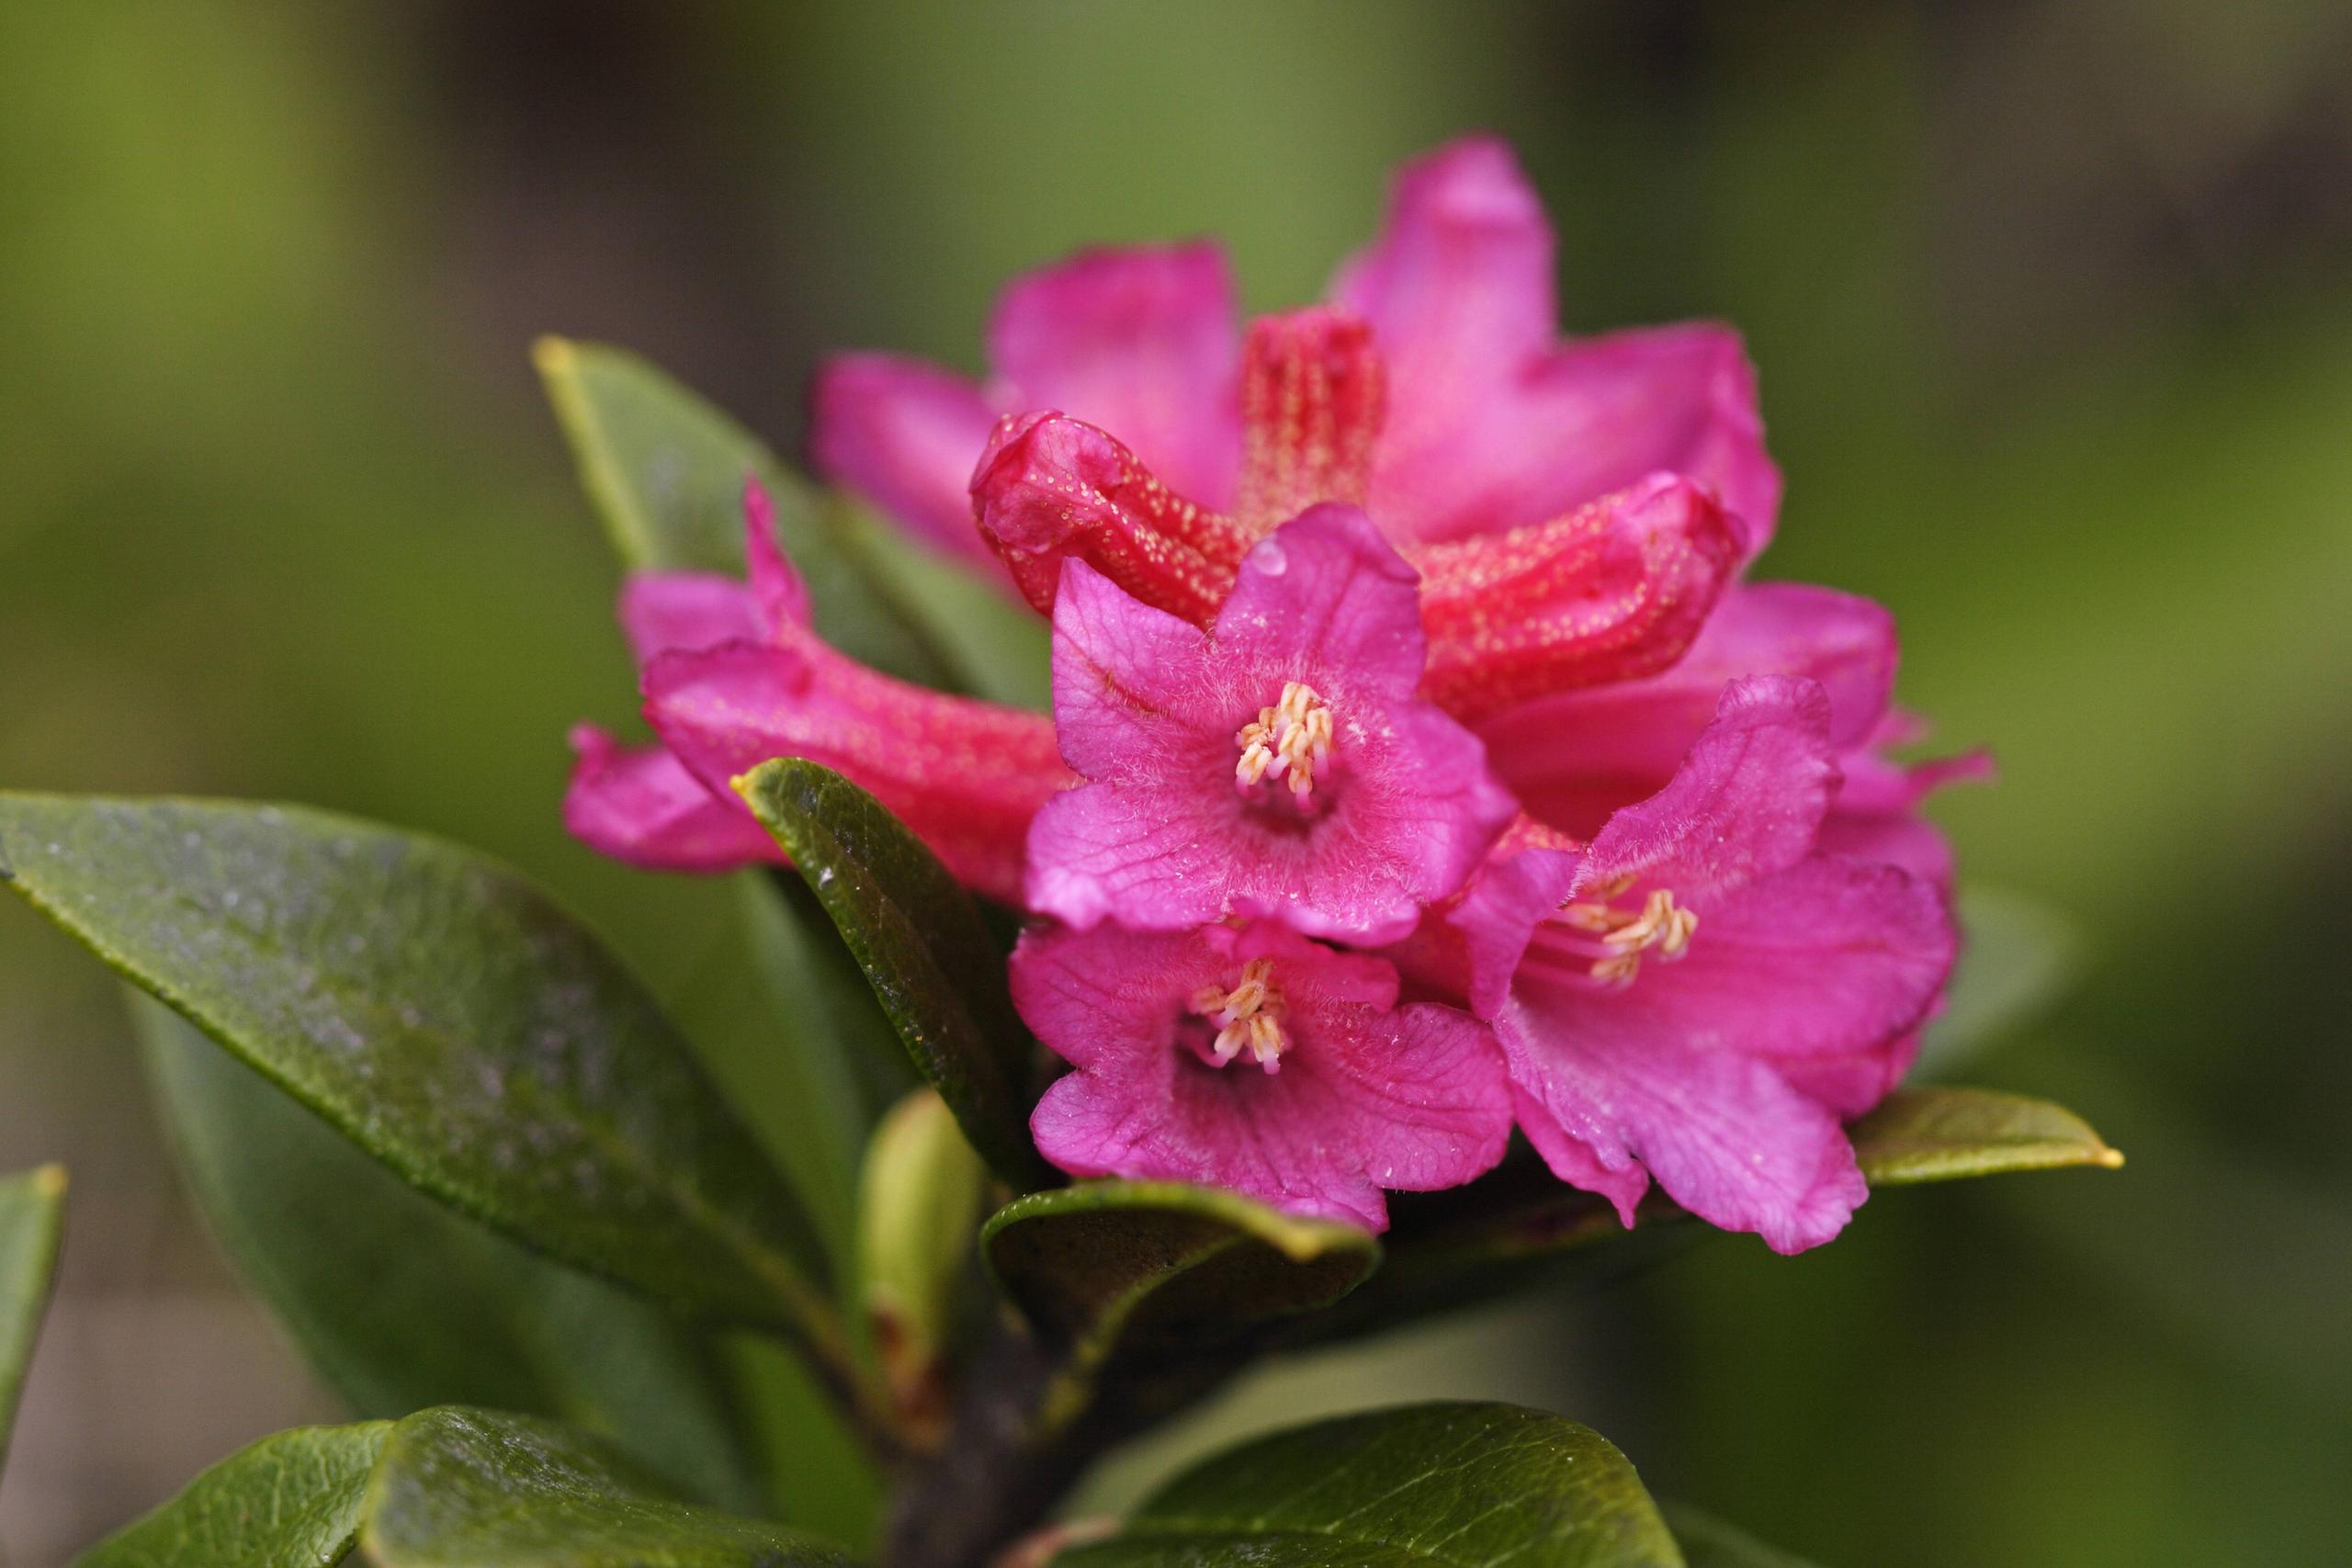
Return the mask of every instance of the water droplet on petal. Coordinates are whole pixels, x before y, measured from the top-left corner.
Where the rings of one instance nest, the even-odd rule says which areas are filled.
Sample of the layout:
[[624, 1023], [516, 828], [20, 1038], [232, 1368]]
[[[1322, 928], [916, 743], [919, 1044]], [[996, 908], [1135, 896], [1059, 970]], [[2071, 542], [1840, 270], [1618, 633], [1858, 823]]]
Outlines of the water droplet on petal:
[[1286, 554], [1281, 543], [1270, 536], [1257, 544], [1250, 553], [1249, 561], [1251, 567], [1264, 576], [1280, 577], [1285, 572], [1287, 565]]

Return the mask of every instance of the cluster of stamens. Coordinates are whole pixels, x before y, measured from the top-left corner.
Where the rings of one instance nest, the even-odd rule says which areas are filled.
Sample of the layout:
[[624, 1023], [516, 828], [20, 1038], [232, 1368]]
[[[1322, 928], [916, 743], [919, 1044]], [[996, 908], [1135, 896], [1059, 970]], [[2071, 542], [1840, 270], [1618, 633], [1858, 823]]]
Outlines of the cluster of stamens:
[[1262, 708], [1256, 719], [1237, 732], [1236, 741], [1241, 752], [1235, 773], [1241, 785], [1254, 785], [1267, 776], [1286, 779], [1295, 799], [1303, 805], [1310, 798], [1317, 777], [1328, 769], [1333, 750], [1334, 722], [1331, 709], [1313, 688], [1295, 680], [1284, 683], [1276, 705]]
[[1290, 1043], [1282, 1023], [1284, 1009], [1282, 995], [1272, 985], [1272, 961], [1261, 957], [1245, 963], [1239, 981], [1228, 990], [1211, 984], [1201, 988], [1191, 998], [1191, 1011], [1219, 1026], [1211, 1049], [1219, 1066], [1232, 1062], [1246, 1047], [1261, 1068], [1270, 1074], [1279, 1071], [1279, 1057]]
[[1631, 887], [1630, 876], [1591, 891], [1597, 897], [1563, 905], [1559, 918], [1571, 928], [1597, 936], [1601, 952], [1595, 957], [1589, 971], [1595, 979], [1616, 987], [1630, 983], [1637, 974], [1645, 953], [1654, 953], [1659, 962], [1671, 962], [1684, 956], [1700, 920], [1696, 911], [1678, 905], [1670, 889], [1651, 890], [1639, 912], [1618, 909], [1611, 902]]

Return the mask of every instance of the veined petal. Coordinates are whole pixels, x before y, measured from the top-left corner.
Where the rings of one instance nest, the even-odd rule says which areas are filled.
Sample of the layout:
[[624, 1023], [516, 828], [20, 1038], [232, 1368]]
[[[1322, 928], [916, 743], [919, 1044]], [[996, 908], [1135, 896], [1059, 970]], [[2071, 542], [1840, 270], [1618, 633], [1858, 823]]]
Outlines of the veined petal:
[[1386, 402], [1385, 369], [1367, 322], [1340, 310], [1317, 308], [1258, 319], [1248, 332], [1242, 381], [1244, 458], [1235, 513], [1247, 528], [1261, 533], [1322, 502], [1340, 502], [1361, 506], [1366, 498]]
[[1710, 908], [1722, 897], [1798, 863], [1809, 851], [1840, 778], [1828, 739], [1829, 705], [1826, 692], [1815, 682], [1781, 676], [1749, 676], [1726, 684], [1713, 719], [1668, 784], [1651, 798], [1616, 812], [1595, 839], [1581, 868], [1580, 889], [1632, 879], [1671, 888], [1684, 902]]
[[1222, 604], [1252, 536], [1231, 519], [1185, 500], [1159, 480], [1125, 445], [1098, 428], [1063, 414], [1047, 412], [1011, 416], [996, 429], [971, 479], [971, 502], [980, 531], [1032, 604], [1050, 615], [1065, 559], [1081, 560], [1140, 601], [1205, 626]]
[[570, 741], [578, 758], [562, 806], [565, 829], [587, 846], [615, 859], [650, 869], [684, 872], [718, 872], [784, 858], [771, 839], [738, 803], [715, 795], [673, 754], [661, 746], [632, 750], [621, 748], [609, 734], [588, 725], [573, 729]]
[[979, 389], [959, 376], [920, 360], [877, 353], [837, 356], [820, 368], [812, 390], [809, 446], [815, 466], [829, 479], [866, 499], [927, 543], [961, 559], [994, 569], [994, 556], [974, 526], [969, 492], [972, 467], [997, 419]]
[[1693, 1049], [1611, 1022], [1610, 999], [1550, 998], [1515, 1005], [1497, 1025], [1517, 1090], [1521, 1125], [1552, 1168], [1567, 1182], [1608, 1195], [1629, 1225], [1649, 1175], [1686, 1209], [1721, 1228], [1758, 1233], [1776, 1252], [1793, 1253], [1832, 1239], [1869, 1195], [1844, 1130], [1829, 1110], [1788, 1084], [1768, 1062], [1738, 1052]]
[[1411, 554], [1424, 579], [1421, 615], [1431, 643], [1426, 690], [1449, 711], [1470, 719], [1564, 690], [1637, 679], [1671, 666], [1698, 636], [1742, 557], [1739, 528], [1705, 492], [1678, 475], [1659, 474], [1550, 523], [1425, 547]]
[[1242, 561], [1233, 588], [1217, 615], [1213, 633], [1221, 655], [1295, 670], [1302, 680], [1319, 672], [1354, 691], [1402, 697], [1410, 694], [1421, 679], [1428, 652], [1418, 604], [1419, 574], [1385, 542], [1363, 513], [1351, 506], [1327, 504], [1315, 507], [1253, 546]]
[[1062, 755], [1071, 767], [1096, 780], [1117, 777], [1169, 744], [1169, 727], [1185, 722], [1177, 714], [1195, 687], [1205, 654], [1205, 633], [1186, 622], [1136, 600], [1082, 561], [1072, 560], [1064, 567], [1065, 582], [1055, 613], [1053, 644], [1055, 724]]
[[1169, 246], [1091, 250], [1019, 279], [1003, 293], [988, 333], [990, 357], [1013, 409], [1057, 409], [1114, 433], [1182, 492], [1217, 507], [1230, 503], [1239, 454], [1237, 303], [1223, 253], [1209, 243]]

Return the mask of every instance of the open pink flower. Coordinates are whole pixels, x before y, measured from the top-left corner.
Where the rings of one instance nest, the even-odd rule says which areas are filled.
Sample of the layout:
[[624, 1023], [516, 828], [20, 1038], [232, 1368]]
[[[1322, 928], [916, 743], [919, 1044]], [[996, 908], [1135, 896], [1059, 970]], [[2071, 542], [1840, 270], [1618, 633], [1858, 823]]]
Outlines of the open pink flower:
[[[989, 333], [995, 375], [982, 386], [919, 362], [871, 355], [840, 358], [820, 374], [811, 443], [820, 468], [932, 541], [977, 559], [987, 555], [964, 499], [976, 456], [999, 417], [1049, 411], [1112, 436], [1135, 468], [1188, 504], [1235, 526], [1239, 546], [1317, 501], [1358, 503], [1400, 546], [1458, 541], [1553, 524], [1665, 473], [1676, 476], [1732, 521], [1724, 535], [1735, 555], [1760, 551], [1776, 522], [1781, 480], [1763, 446], [1752, 372], [1735, 333], [1709, 322], [1558, 340], [1551, 231], [1531, 186], [1501, 142], [1472, 138], [1438, 150], [1399, 172], [1383, 232], [1334, 280], [1330, 306], [1258, 322], [1242, 349], [1231, 281], [1218, 252], [1205, 244], [1091, 252], [1020, 280], [1006, 295]], [[1034, 598], [1048, 602], [1058, 573], [1035, 535], [999, 545]], [[1226, 548], [1220, 565], [1228, 579], [1241, 550]], [[1186, 613], [1125, 580], [1147, 602]]]
[[1312, 509], [1254, 547], [1209, 631], [1135, 601], [1083, 562], [1069, 562], [1054, 617], [1054, 711], [1063, 758], [1089, 782], [1046, 803], [1029, 831], [1029, 907], [1083, 928], [1108, 918], [1133, 928], [1183, 929], [1231, 917], [1273, 917], [1307, 934], [1381, 943], [1405, 935], [1423, 907], [1456, 890], [1516, 807], [1487, 773], [1476, 738], [1415, 694], [1425, 662], [1413, 573], [1358, 511], [1331, 504]]
[[749, 583], [701, 573], [642, 573], [624, 588], [620, 616], [643, 665], [644, 712], [662, 746], [626, 752], [594, 729], [574, 732], [581, 759], [566, 800], [566, 825], [590, 845], [638, 864], [702, 872], [781, 857], [728, 786], [732, 776], [778, 756], [808, 757], [840, 771], [873, 792], [933, 849], [962, 881], [1005, 902], [1018, 901], [1029, 821], [1046, 798], [1070, 782], [1044, 716], [930, 691], [874, 671], [828, 646], [809, 627], [806, 588], [774, 543], [772, 510], [764, 494], [754, 485], [745, 494]]
[[1427, 1003], [1399, 1007], [1396, 971], [1376, 958], [1331, 951], [1272, 923], [1170, 932], [1041, 931], [1024, 936], [1011, 963], [1014, 1002], [1040, 1039], [1077, 1068], [1050, 1087], [1031, 1119], [1039, 1151], [1072, 1175], [1202, 1182], [1238, 1191], [1295, 1213], [1385, 1229], [1385, 1190], [1430, 1190], [1464, 1184], [1498, 1163], [1508, 1140], [1511, 1101], [1499, 1054], [1487, 1027], [1455, 1009]]
[[1901, 865], [1948, 887], [1952, 868], [1943, 835], [1917, 816], [1917, 807], [1935, 786], [1990, 772], [1982, 753], [1908, 766], [1886, 760], [1884, 749], [1917, 739], [1917, 726], [1891, 705], [1898, 645], [1893, 615], [1868, 599], [1800, 583], [1762, 583], [1738, 586], [1724, 597], [1687, 654], [1671, 669], [1645, 679], [1569, 691], [1482, 717], [1476, 723], [1496, 768], [1533, 817], [1579, 838], [1590, 838], [1614, 812], [1662, 789], [1714, 714], [1726, 683], [1741, 676], [1772, 674], [1807, 678], [1822, 684], [1830, 708], [1830, 734], [1843, 778], [1821, 832], [1824, 849]]
[[1562, 1179], [1611, 1199], [1627, 1224], [1653, 1178], [1681, 1205], [1724, 1228], [1757, 1231], [1778, 1251], [1798, 1251], [1833, 1237], [1867, 1194], [1839, 1118], [1865, 1111], [1891, 1088], [1948, 975], [1956, 942], [1940, 893], [1928, 882], [1898, 868], [1822, 852], [1819, 833], [1839, 783], [1830, 696], [1816, 681], [1769, 675], [1732, 681], [1681, 767], [1657, 795], [1613, 814], [1587, 850], [1517, 834], [1447, 918], [1464, 946], [1475, 1008], [1493, 1021], [1510, 1063], [1521, 1127]]

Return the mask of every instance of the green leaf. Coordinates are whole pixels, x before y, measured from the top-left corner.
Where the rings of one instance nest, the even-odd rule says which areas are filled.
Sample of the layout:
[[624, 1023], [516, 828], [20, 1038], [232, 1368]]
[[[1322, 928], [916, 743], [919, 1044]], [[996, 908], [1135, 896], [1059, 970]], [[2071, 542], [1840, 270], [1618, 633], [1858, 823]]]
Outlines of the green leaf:
[[866, 1151], [860, 1192], [859, 1277], [863, 1312], [898, 1408], [911, 1418], [936, 1417], [943, 1408], [944, 1352], [957, 1315], [958, 1286], [966, 1276], [986, 1184], [986, 1171], [936, 1092], [922, 1089], [911, 1094], [883, 1119]]
[[1003, 956], [970, 899], [932, 852], [865, 790], [806, 759], [786, 759], [763, 764], [735, 782], [737, 789], [831, 916], [917, 1066], [954, 1112], [971, 1145], [1004, 1179], [1023, 1190], [1049, 1179], [1027, 1133], [1027, 1081], [1033, 1047], [1009, 1000]]
[[873, 577], [888, 584], [892, 594], [939, 645], [964, 691], [999, 703], [1045, 711], [1051, 707], [1050, 622], [1026, 604], [1016, 600], [999, 581], [988, 581], [917, 542], [847, 498], [838, 495], [831, 512], [842, 544]]
[[49, 1297], [61, 1242], [67, 1179], [63, 1168], [52, 1164], [0, 1180], [0, 1461], [5, 1461], [19, 1394]]
[[694, 1506], [611, 1447], [558, 1423], [461, 1407], [420, 1412], [399, 1423], [385, 1444], [368, 1496], [361, 1544], [375, 1568], [844, 1568], [846, 1561], [836, 1550], [773, 1524]]
[[266, 1438], [205, 1471], [175, 1497], [82, 1556], [77, 1568], [311, 1568], [340, 1562], [353, 1544], [371, 1467], [392, 1427], [381, 1421], [350, 1426], [300, 1428]]
[[2074, 1113], [2049, 1102], [1994, 1090], [1931, 1086], [1904, 1089], [1849, 1130], [1863, 1174], [1873, 1187], [1947, 1180], [2014, 1171], [2086, 1166], [2119, 1168], [2124, 1158]]
[[303, 808], [0, 795], [0, 867], [39, 908], [410, 1182], [536, 1247], [704, 1315], [796, 1332], [820, 1354], [839, 1357], [839, 1323], [827, 1298], [822, 1256], [792, 1194], [637, 982], [585, 931], [512, 872], [457, 847]]
[[1629, 1461], [1600, 1435], [1559, 1416], [1498, 1404], [1436, 1404], [1346, 1417], [1270, 1435], [1217, 1456], [1176, 1479], [1148, 1501], [1107, 1540], [1066, 1551], [1053, 1559], [1055, 1568], [1183, 1568], [1210, 1563], [1249, 1563], [1257, 1568], [1681, 1568], [1684, 1560]]
[[160, 1003], [133, 991], [133, 1014], [143, 1054], [199, 1206], [243, 1280], [268, 1303], [319, 1374], [362, 1416], [394, 1417], [431, 1405], [466, 1402], [561, 1417], [618, 1440], [651, 1465], [733, 1506], [757, 1506], [763, 1495], [704, 1343], [646, 1300], [548, 1259], [419, 1194]]
[[1039, 1332], [1068, 1346], [1066, 1386], [1046, 1402], [1045, 1426], [1065, 1422], [1090, 1397], [1092, 1379], [1113, 1357], [1125, 1352], [1198, 1348], [1339, 1301], [1380, 1266], [1381, 1246], [1370, 1234], [1351, 1226], [1290, 1216], [1231, 1192], [1180, 1184], [1106, 1180], [1031, 1194], [998, 1210], [980, 1230], [983, 1256], [1004, 1290]]
[[2064, 992], [2078, 968], [2084, 942], [2078, 928], [2065, 915], [2025, 896], [1973, 885], [1960, 893], [1958, 917], [1965, 940], [1941, 1012], [1926, 1029], [1919, 1058], [1921, 1069], [1939, 1077], [2033, 1019]]
[[1690, 1506], [1670, 1501], [1662, 1504], [1663, 1513], [1683, 1552], [1688, 1568], [1815, 1568], [1811, 1562], [1765, 1545], [1728, 1524]]
[[642, 359], [621, 349], [548, 337], [536, 345], [535, 357], [591, 497], [604, 519], [616, 552], [628, 569], [742, 572], [742, 489], [747, 477], [757, 477], [776, 506], [779, 540], [808, 583], [818, 631], [829, 643], [863, 662], [928, 685], [970, 690], [970, 677], [943, 649], [937, 626], [919, 614], [919, 602], [880, 568], [890, 556], [848, 539], [808, 487], [736, 422]]

